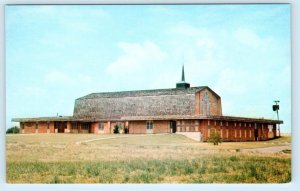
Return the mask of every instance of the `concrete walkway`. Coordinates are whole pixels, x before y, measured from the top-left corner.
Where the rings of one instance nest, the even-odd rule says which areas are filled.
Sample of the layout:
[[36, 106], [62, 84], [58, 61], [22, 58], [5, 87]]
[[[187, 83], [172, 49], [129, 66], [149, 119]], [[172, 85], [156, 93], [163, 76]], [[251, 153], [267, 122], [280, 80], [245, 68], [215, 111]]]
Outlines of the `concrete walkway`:
[[241, 152], [247, 152], [262, 153], [278, 153], [283, 151], [284, 150], [291, 150], [291, 145], [288, 145], [284, 146], [277, 146], [267, 147], [261, 148], [245, 149], [241, 149]]
[[112, 137], [104, 137], [100, 138], [92, 139], [81, 141], [76, 142], [77, 146], [78, 145], [82, 143], [86, 143], [96, 141], [102, 140], [115, 139], [126, 138], [133, 137], [137, 137], [152, 136], [166, 135], [168, 133], [162, 133], [160, 134], [149, 134], [133, 135], [120, 135], [120, 134], [116, 136]]

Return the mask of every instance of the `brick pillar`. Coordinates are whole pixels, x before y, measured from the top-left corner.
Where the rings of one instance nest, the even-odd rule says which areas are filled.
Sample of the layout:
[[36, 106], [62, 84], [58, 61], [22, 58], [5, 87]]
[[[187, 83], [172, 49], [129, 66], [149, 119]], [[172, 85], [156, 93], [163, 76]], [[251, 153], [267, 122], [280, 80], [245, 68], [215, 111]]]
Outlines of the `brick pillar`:
[[199, 120], [195, 120], [195, 131], [199, 132]]
[[46, 124], [47, 132], [48, 133], [50, 133], [50, 122], [48, 120]]
[[258, 125], [258, 141], [259, 141], [263, 140], [261, 139], [262, 131], [261, 133], [262, 127], [261, 129], [261, 125], [262, 124]]
[[64, 133], [70, 133], [71, 129], [71, 122], [68, 121], [67, 123], [67, 127], [68, 128], [64, 129]]
[[111, 128], [111, 122], [109, 120], [107, 123], [110, 135], [112, 133]]
[[38, 122], [36, 122], [35, 127], [35, 133], [38, 133]]

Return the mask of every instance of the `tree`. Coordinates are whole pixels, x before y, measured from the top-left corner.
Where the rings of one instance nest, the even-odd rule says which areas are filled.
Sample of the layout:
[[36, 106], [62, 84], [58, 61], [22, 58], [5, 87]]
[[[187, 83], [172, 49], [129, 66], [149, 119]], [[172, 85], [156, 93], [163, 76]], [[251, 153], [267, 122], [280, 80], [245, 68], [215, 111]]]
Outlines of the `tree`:
[[208, 140], [207, 141], [211, 143], [213, 143], [213, 145], [219, 145], [217, 144], [222, 143], [222, 139], [219, 133], [215, 131], [213, 131], [208, 138]]
[[119, 125], [115, 125], [113, 131], [114, 134], [119, 134], [120, 125], [119, 127]]
[[6, 134], [16, 134], [20, 132], [20, 130], [17, 126], [13, 126], [15, 127], [12, 127], [8, 129], [7, 128]]

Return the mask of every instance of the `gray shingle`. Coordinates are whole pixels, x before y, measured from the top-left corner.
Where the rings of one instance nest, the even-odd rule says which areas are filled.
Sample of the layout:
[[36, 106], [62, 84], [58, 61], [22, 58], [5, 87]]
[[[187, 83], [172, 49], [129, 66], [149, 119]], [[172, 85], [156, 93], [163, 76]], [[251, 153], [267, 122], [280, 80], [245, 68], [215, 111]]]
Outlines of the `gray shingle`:
[[195, 93], [207, 87], [205, 85], [200, 87], [194, 87], [186, 89], [168, 89], [146, 90], [116, 92], [94, 93], [88, 95], [75, 100], [74, 117], [79, 118], [92, 118], [105, 119], [120, 118], [124, 116], [150, 116], [173, 115], [193, 115], [195, 108]]

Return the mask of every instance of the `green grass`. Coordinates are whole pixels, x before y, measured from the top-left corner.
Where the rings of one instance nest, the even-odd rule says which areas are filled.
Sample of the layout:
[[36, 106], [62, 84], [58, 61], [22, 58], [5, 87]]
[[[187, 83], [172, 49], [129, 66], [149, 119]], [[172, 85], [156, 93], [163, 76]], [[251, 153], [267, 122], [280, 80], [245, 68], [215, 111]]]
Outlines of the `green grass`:
[[7, 181], [10, 183], [242, 183], [285, 183], [291, 181], [290, 160], [271, 157], [239, 156], [217, 156], [213, 157], [204, 157], [200, 159], [186, 160], [144, 160], [122, 161], [112, 161], [68, 162], [11, 162], [7, 163]]
[[[210, 144], [196, 142], [183, 136], [174, 134], [147, 136], [140, 137], [133, 135], [126, 137], [119, 135], [79, 135], [53, 134], [51, 135], [20, 135], [6, 136], [7, 183], [14, 183], [137, 183], [280, 183], [291, 182], [291, 152], [271, 154], [237, 152], [244, 148], [253, 148], [283, 145], [290, 141], [290, 137], [284, 137], [270, 141], [262, 142], [230, 143], [223, 143], [217, 147]], [[114, 137], [117, 136], [121, 138], [101, 140], [79, 144], [75, 142], [91, 139]]]

